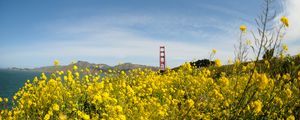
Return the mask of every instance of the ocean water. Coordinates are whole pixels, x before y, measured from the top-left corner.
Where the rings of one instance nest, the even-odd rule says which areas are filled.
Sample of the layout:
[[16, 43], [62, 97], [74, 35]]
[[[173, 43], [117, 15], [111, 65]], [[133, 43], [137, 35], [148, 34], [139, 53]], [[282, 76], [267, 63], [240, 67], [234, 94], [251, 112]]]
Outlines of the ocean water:
[[[11, 100], [14, 95], [20, 88], [24, 86], [24, 85], [27, 80], [31, 80], [32, 81], [35, 76], [40, 76], [41, 73], [38, 72], [26, 71], [10, 70], [0, 69], [0, 97], [3, 98], [8, 98], [10, 101], [7, 107], [9, 107], [9, 109], [12, 105]], [[3, 106], [0, 105], [0, 109], [2, 108], [3, 110]]]

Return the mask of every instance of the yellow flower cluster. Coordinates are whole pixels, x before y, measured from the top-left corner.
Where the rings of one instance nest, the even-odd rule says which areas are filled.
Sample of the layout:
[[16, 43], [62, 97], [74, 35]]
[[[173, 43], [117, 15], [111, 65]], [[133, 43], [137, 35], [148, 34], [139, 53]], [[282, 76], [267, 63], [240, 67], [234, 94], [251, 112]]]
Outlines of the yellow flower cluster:
[[[78, 66], [74, 66], [72, 70], [62, 72], [60, 71], [47, 75], [43, 73], [40, 77], [35, 77], [33, 81], [26, 82], [24, 87], [17, 92], [14, 97], [14, 106], [10, 109], [4, 109], [0, 111], [0, 119], [82, 119], [86, 120], [93, 119], [118, 119], [120, 120], [131, 119], [137, 120], [144, 119], [218, 119], [222, 118], [229, 119], [245, 118], [268, 119], [275, 119], [279, 117], [292, 119], [297, 110], [300, 105], [299, 89], [300, 83], [300, 78], [293, 78], [288, 74], [278, 75], [273, 77], [266, 73], [261, 73], [255, 72], [251, 78], [249, 72], [253, 67], [252, 63], [247, 65], [241, 74], [234, 74], [220, 73], [213, 69], [209, 68], [195, 68], [186, 62], [178, 71], [168, 70], [163, 73], [155, 72], [156, 71], [136, 69], [128, 72], [112, 70], [106, 73], [101, 71], [92, 73], [93, 70], [78, 70]], [[4, 105], [2, 98], [0, 98], [0, 105]]]
[[262, 102], [259, 100], [255, 101], [252, 103], [252, 106], [254, 110], [253, 110], [255, 114], [257, 114], [261, 112], [262, 106]]
[[280, 19], [283, 24], [285, 27], [289, 27], [289, 22], [287, 17], [286, 16], [282, 16], [284, 17], [280, 17], [282, 18]]

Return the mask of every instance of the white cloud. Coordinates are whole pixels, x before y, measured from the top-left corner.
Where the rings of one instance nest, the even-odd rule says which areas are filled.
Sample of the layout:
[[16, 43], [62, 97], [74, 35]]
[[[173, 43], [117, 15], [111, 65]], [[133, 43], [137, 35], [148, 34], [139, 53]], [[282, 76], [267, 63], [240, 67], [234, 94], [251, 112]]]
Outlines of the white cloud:
[[290, 27], [288, 28], [287, 35], [287, 39], [292, 40], [300, 40], [300, 21], [299, 23], [300, 19], [300, 13], [299, 15], [300, 7], [300, 0], [286, 0], [284, 5], [285, 13], [289, 19]]
[[280, 15], [278, 19], [280, 19], [281, 16], [287, 16], [289, 20], [289, 25], [290, 25], [286, 30], [286, 40], [282, 42], [286, 44], [289, 46], [289, 54], [294, 55], [299, 53], [300, 51], [300, 32], [299, 34], [300, 28], [300, 17], [299, 13], [300, 9], [300, 1], [298, 0], [283, 0], [282, 3], [283, 11]]
[[[218, 50], [217, 57], [225, 61], [231, 55], [233, 46], [232, 44], [235, 40], [230, 37], [224, 37], [224, 35], [209, 35], [211, 34], [195, 31], [189, 31], [197, 36], [205, 36], [205, 40], [200, 40], [195, 42], [191, 42], [188, 37], [184, 39], [177, 40], [156, 38], [152, 36], [141, 35], [133, 30], [118, 26], [103, 24], [104, 23], [83, 22], [83, 24], [61, 25], [52, 28], [57, 36], [64, 35], [69, 35], [74, 37], [66, 39], [59, 39], [57, 38], [50, 41], [38, 41], [29, 45], [16, 46], [12, 46], [2, 49], [10, 52], [6, 53], [2, 53], [2, 61], [9, 61], [14, 59], [23, 58], [23, 61], [29, 61], [32, 59], [52, 58], [51, 60], [57, 58], [85, 58], [89, 57], [108, 58], [116, 58], [121, 61], [127, 57], [143, 59], [152, 59], [145, 63], [141, 62], [138, 64], [145, 64], [157, 66], [158, 60], [158, 51], [160, 45], [165, 45], [167, 52], [167, 64], [172, 67], [178, 66], [179, 65], [186, 61], [190, 61], [194, 59], [201, 59], [209, 57], [209, 52], [214, 48]], [[118, 64], [114, 61], [105, 64]], [[219, 26], [221, 29], [226, 30], [225, 26]], [[100, 63], [103, 61], [90, 61], [93, 62]], [[180, 32], [174, 30], [176, 34], [180, 34]], [[44, 66], [42, 64], [32, 67]], [[183, 29], [177, 26], [176, 25], [177, 29]], [[168, 25], [165, 29], [170, 29]], [[183, 34], [183, 39], [184, 37], [186, 34]], [[133, 58], [132, 61], [124, 61], [127, 62], [132, 62]], [[154, 24], [149, 24], [150, 26]], [[175, 23], [171, 25], [177, 24]]]
[[[127, 16], [117, 17], [114, 16], [110, 17], [95, 17], [93, 20], [89, 19], [89, 22], [81, 22], [77, 24], [69, 26], [65, 26], [58, 30], [63, 34], [70, 33], [75, 35], [79, 33], [87, 32], [91, 34], [85, 36], [85, 38], [81, 38], [78, 41], [82, 45], [88, 44], [93, 45], [98, 45], [95, 47], [105, 46], [101, 51], [107, 51], [103, 53], [83, 52], [83, 49], [76, 53], [100, 55], [108, 54], [112, 56], [124, 57], [125, 56], [142, 56], [140, 57], [152, 56], [153, 60], [157, 63], [157, 47], [162, 44], [166, 45], [168, 52], [168, 61], [172, 67], [177, 65], [178, 61], [182, 62], [195, 58], [200, 59], [209, 57], [209, 51], [213, 48], [218, 49], [220, 53], [227, 53], [223, 56], [228, 56], [233, 47], [232, 43], [236, 41], [232, 38], [233, 30], [232, 25], [222, 21], [215, 21], [211, 23], [202, 18], [188, 17], [162, 16], [156, 16], [155, 18], [148, 16]], [[207, 32], [206, 29], [212, 27], [224, 31], [222, 34]], [[146, 30], [146, 34], [131, 28], [133, 26], [143, 26], [144, 28], [137, 30]], [[167, 39], [156, 37], [160, 35], [167, 35]], [[84, 49], [91, 49], [89, 48], [81, 47]], [[222, 59], [223, 54], [219, 55]], [[77, 41], [71, 41], [73, 44]], [[174, 35], [177, 40], [173, 39]], [[171, 61], [176, 59], [177, 61]]]
[[[27, 62], [31, 64], [35, 62], [34, 66], [30, 65], [30, 67], [35, 67], [49, 65], [53, 59], [59, 59], [57, 58], [72, 60], [83, 60], [82, 59], [97, 63], [104, 63], [112, 65], [117, 64], [117, 62], [112, 60], [100, 61], [100, 60], [114, 58], [124, 62], [132, 62], [136, 63], [135, 59], [139, 59], [138, 64], [144, 64], [158, 66], [159, 45], [166, 45], [167, 55], [167, 65], [173, 67], [177, 66], [186, 61], [190, 61], [194, 59], [203, 59], [209, 57], [209, 53], [213, 48], [219, 50], [216, 57], [224, 61], [233, 56], [233, 44], [236, 40], [234, 31], [238, 26], [230, 22], [226, 22], [206, 16], [207, 20], [202, 16], [197, 17], [159, 16], [128, 16], [119, 16], [93, 17], [66, 23], [54, 23], [47, 27], [47, 31], [51, 37], [42, 39], [47, 39], [46, 41], [42, 40], [26, 45], [16, 46], [12, 46], [0, 48], [0, 52], [2, 56], [0, 59], [5, 64], [18, 64]], [[206, 32], [210, 28], [214, 28], [222, 32]], [[87, 59], [91, 57], [100, 59], [98, 61]], [[63, 63], [67, 64], [72, 61], [62, 62]], [[143, 27], [139, 28], [135, 29], [135, 27]], [[21, 62], [20, 58], [25, 62]], [[8, 52], [1, 52], [2, 51], [10, 51]], [[43, 60], [46, 62], [39, 62]]]
[[[115, 57], [121, 59], [127, 57], [132, 57], [149, 58], [153, 59], [153, 62], [144, 64], [156, 65], [157, 62], [159, 46], [162, 45], [166, 45], [168, 64], [173, 67], [179, 65], [177, 64], [188, 60], [192, 60], [192, 58], [206, 57], [210, 49], [200, 45], [196, 45], [185, 42], [165, 41], [165, 42], [149, 38], [146, 38], [123, 31], [109, 31], [101, 33], [104, 35], [95, 35], [84, 39], [80, 39], [71, 41], [51, 42], [37, 43], [30, 46], [17, 46], [13, 48], [4, 48], [8, 50], [13, 54], [3, 54], [2, 58], [8, 60], [10, 59], [23, 58], [23, 60], [36, 58], [43, 57], [59, 56], [70, 57], [74, 57], [79, 56], [84, 57], [95, 56], [100, 58], [103, 57]], [[112, 64], [111, 62], [107, 64]]]

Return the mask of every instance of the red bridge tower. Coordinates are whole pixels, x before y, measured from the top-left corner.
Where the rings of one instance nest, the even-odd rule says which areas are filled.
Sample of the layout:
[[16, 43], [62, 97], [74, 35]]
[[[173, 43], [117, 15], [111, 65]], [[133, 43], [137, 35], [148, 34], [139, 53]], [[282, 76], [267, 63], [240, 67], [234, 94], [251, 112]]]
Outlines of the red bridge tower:
[[160, 61], [160, 70], [165, 70], [166, 65], [166, 61], [165, 50], [165, 46], [160, 46], [160, 59], [159, 57]]

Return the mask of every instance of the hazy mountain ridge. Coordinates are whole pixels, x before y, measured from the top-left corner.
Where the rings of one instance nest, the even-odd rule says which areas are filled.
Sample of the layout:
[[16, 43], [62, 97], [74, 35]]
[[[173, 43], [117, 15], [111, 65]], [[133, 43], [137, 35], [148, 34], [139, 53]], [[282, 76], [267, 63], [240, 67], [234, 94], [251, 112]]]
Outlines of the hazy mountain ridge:
[[105, 72], [109, 70], [116, 70], [114, 69], [126, 71], [139, 68], [145, 69], [145, 68], [154, 70], [158, 70], [160, 68], [151, 66], [137, 64], [127, 63], [117, 65], [113, 66], [110, 66], [106, 64], [100, 64], [90, 63], [86, 61], [79, 61], [77, 62], [72, 64], [66, 65], [52, 66], [48, 66], [31, 69], [28, 70], [30, 70], [42, 72], [48, 72], [61, 71], [65, 71], [73, 69], [74, 64], [75, 65], [77, 66], [79, 70], [88, 68], [91, 71], [97, 71], [101, 70]]

